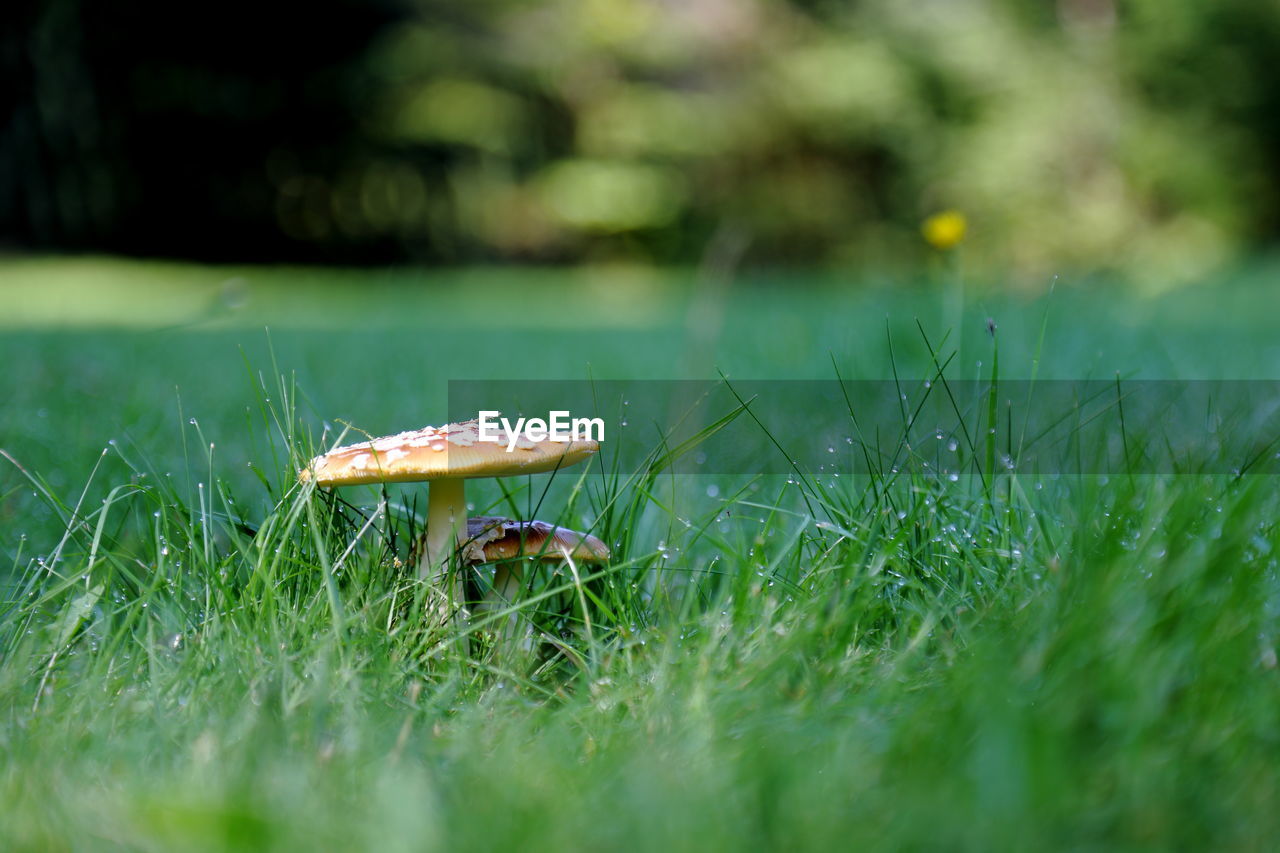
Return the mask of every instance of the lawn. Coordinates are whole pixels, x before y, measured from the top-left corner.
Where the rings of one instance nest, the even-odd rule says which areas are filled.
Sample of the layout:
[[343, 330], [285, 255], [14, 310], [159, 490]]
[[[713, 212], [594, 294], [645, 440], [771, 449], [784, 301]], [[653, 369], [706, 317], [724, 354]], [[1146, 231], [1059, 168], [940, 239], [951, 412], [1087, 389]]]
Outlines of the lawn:
[[441, 421], [451, 379], [492, 379], [880, 379], [929, 376], [937, 358], [953, 379], [1005, 378], [1273, 378], [1280, 374], [1280, 337], [1267, 305], [1276, 266], [1265, 263], [1187, 290], [1148, 296], [1105, 282], [1061, 282], [1049, 293], [1018, 297], [970, 281], [964, 306], [929, 284], [758, 274], [724, 286], [691, 272], [477, 270], [439, 273], [221, 269], [89, 259], [3, 262], [0, 277], [10, 304], [0, 324], [0, 665], [0, 849], [289, 850], [791, 849], [1264, 848], [1280, 833], [1280, 677], [1275, 653], [1280, 616], [1280, 498], [1268, 476], [937, 477], [922, 469], [836, 479], [823, 473], [686, 475], [657, 467], [553, 477], [479, 482], [469, 494], [478, 512], [539, 505], [539, 517], [598, 532], [615, 550], [605, 570], [531, 574], [513, 636], [502, 618], [440, 624], [423, 604], [424, 586], [401, 563], [421, 520], [421, 488], [317, 490], [296, 483], [297, 464], [350, 426], [379, 435]]

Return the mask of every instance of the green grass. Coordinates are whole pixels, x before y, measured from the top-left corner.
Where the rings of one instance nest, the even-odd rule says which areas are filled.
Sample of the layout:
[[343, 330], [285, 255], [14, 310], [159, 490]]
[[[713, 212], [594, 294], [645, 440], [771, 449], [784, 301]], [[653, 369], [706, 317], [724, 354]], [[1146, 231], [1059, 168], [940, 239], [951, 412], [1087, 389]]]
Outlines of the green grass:
[[[64, 281], [84, 268], [43, 261], [7, 270], [24, 288], [25, 324], [0, 336], [0, 449], [0, 518], [0, 849], [722, 849], [1267, 847], [1280, 831], [1277, 640], [1280, 497], [1271, 478], [1148, 477], [939, 480], [913, 469], [896, 478], [669, 477], [655, 469], [619, 479], [558, 477], [539, 517], [595, 529], [616, 548], [613, 564], [595, 575], [543, 572], [519, 606], [539, 641], [437, 623], [422, 602], [429, 591], [396, 563], [417, 527], [413, 488], [344, 490], [336, 497], [298, 486], [293, 473], [329, 425], [347, 421], [376, 434], [439, 420], [447, 378], [708, 376], [713, 366], [739, 378], [923, 375], [932, 361], [915, 320], [941, 339], [941, 300], [926, 289], [840, 282], [744, 281], [724, 304], [672, 277], [635, 285], [649, 307], [630, 318], [593, 306], [548, 319], [546, 304], [576, 304], [608, 278], [489, 272], [484, 296], [461, 288], [462, 273], [440, 277], [456, 312], [446, 315], [415, 290], [413, 317], [383, 310], [323, 323], [317, 306], [361, 304], [416, 285], [415, 274], [384, 274], [371, 291], [360, 274], [329, 274], [321, 291], [289, 292], [312, 272], [238, 270], [250, 293], [210, 311], [135, 297], [132, 274], [189, 299], [185, 281], [216, 300], [227, 271], [96, 262], [95, 285], [138, 306], [128, 328], [55, 328]], [[1265, 269], [1219, 285], [1148, 300], [1095, 286], [1032, 299], [978, 295], [944, 346], [958, 378], [988, 377], [995, 352], [982, 324], [996, 318], [1002, 376], [1274, 377], [1280, 370], [1273, 320], [1248, 307], [1265, 291]], [[544, 477], [474, 488], [477, 512], [539, 494]], [[685, 320], [689, 305], [723, 325], [705, 340]], [[314, 312], [290, 325], [294, 301]]]

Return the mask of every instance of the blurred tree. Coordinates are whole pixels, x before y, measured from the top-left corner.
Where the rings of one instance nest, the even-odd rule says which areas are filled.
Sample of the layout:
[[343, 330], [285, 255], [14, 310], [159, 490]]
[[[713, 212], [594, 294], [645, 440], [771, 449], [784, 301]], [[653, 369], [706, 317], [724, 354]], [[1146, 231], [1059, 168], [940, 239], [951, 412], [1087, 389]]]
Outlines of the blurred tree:
[[0, 57], [16, 98], [0, 140], [0, 228], [16, 247], [106, 250], [219, 259], [296, 259], [358, 262], [625, 259], [676, 262], [694, 261], [725, 223], [747, 236], [753, 260], [804, 264], [915, 265], [927, 248], [917, 230], [927, 214], [954, 207], [969, 219], [966, 257], [1031, 283], [1071, 268], [1108, 268], [1157, 283], [1187, 278], [1245, 248], [1275, 240], [1280, 179], [1280, 86], [1272, 59], [1280, 45], [1280, 6], [1248, 0], [933, 0], [915, 4], [805, 0], [516, 0], [335, 2], [300, 9], [246, 4], [188, 9], [142, 0], [107, 6], [76, 0], [50, 0], [17, 10]]

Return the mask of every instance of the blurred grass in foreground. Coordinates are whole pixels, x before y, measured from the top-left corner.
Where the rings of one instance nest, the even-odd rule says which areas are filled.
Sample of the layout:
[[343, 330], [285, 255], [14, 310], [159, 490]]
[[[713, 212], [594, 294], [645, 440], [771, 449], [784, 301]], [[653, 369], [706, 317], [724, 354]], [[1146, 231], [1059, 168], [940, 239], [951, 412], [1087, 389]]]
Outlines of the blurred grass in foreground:
[[[341, 416], [375, 431], [427, 423], [447, 379], [519, 368], [567, 375], [645, 376], [667, 369], [687, 340], [680, 290], [649, 325], [629, 329], [541, 328], [533, 316], [487, 337], [478, 318], [460, 327], [338, 329], [262, 331], [12, 332], [0, 337], [3, 442], [28, 473], [0, 460], [0, 547], [9, 584], [0, 611], [0, 844], [9, 849], [89, 848], [654, 849], [1133, 847], [1265, 848], [1279, 830], [1280, 741], [1276, 740], [1279, 500], [1270, 479], [1132, 477], [942, 482], [917, 469], [879, 479], [667, 477], [653, 469], [630, 479], [556, 483], [540, 517], [598, 531], [616, 550], [611, 570], [580, 585], [566, 574], [541, 576], [549, 596], [521, 605], [544, 638], [528, 650], [434, 626], [414, 603], [426, 591], [392, 562], [415, 525], [410, 491], [344, 490], [345, 504], [295, 485], [294, 470], [327, 419]], [[1107, 292], [1061, 291], [1046, 302], [966, 305], [960, 375], [994, 354], [982, 318], [997, 316], [1000, 363], [1008, 374], [1088, 375], [1277, 372], [1269, 319], [1231, 307], [1268, 286], [1260, 273], [1200, 301], [1116, 302]], [[930, 360], [913, 329], [918, 309], [938, 310], [932, 292], [824, 287], [727, 306], [714, 363], [743, 375], [829, 375], [833, 358], [847, 377], [923, 370]], [[509, 274], [507, 292], [538, 293], [539, 275]], [[500, 487], [476, 490], [477, 511], [503, 506]], [[518, 501], [544, 483], [508, 482]], [[247, 272], [251, 286], [278, 273]]]

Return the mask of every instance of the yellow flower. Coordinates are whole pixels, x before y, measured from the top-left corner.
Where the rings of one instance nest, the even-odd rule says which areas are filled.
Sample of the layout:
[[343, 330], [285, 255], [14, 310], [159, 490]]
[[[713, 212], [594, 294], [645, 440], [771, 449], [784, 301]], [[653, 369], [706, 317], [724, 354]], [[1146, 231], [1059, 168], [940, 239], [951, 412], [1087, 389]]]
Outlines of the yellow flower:
[[952, 249], [962, 242], [966, 234], [967, 224], [965, 216], [957, 210], [947, 210], [928, 217], [922, 224], [921, 231], [925, 240], [936, 249], [943, 251]]

